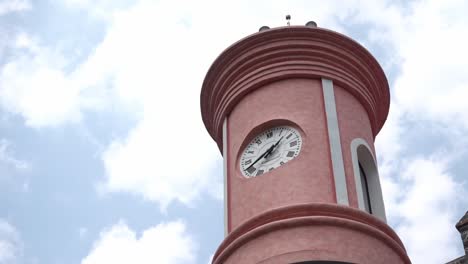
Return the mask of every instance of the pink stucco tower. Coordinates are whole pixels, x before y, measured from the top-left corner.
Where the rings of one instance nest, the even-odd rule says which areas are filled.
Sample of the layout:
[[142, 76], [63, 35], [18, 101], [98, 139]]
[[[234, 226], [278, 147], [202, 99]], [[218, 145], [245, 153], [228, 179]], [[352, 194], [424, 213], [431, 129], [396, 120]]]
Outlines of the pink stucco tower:
[[224, 158], [225, 204], [225, 238], [214, 255], [213, 264], [283, 263], [377, 263], [388, 264], [411, 263], [397, 234], [387, 225], [374, 148], [374, 139], [386, 120], [389, 108], [389, 88], [385, 74], [375, 58], [357, 42], [341, 34], [308, 23], [308, 26], [294, 26], [266, 29], [242, 39], [226, 49], [214, 62], [206, 75], [201, 92], [201, 111], [206, 128], [221, 150]]

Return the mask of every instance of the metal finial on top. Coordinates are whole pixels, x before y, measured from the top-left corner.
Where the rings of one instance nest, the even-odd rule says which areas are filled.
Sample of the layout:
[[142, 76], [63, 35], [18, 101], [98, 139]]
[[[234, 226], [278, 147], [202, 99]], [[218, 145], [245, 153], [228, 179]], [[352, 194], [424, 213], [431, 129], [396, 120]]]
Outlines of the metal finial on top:
[[270, 29], [270, 27], [266, 26], [262, 26], [261, 28], [260, 26], [259, 32], [264, 31]]
[[291, 15], [287, 14], [289, 15], [286, 15], [287, 25], [290, 26]]
[[313, 21], [310, 21], [306, 23], [306, 26], [309, 27], [317, 27], [317, 23]]

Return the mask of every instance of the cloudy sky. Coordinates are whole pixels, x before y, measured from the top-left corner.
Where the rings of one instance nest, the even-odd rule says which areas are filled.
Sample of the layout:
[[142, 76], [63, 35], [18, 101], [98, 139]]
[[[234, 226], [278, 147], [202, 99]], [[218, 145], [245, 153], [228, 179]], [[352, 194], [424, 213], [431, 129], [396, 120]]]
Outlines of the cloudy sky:
[[468, 167], [468, 99], [468, 2], [463, 0], [379, 1], [338, 0], [332, 1], [305, 1], [134, 0], [0, 0], [0, 264], [189, 263], [207, 264], [223, 237], [222, 157], [202, 124], [199, 107], [199, 96], [202, 80], [211, 63], [222, 50], [238, 39], [257, 31], [260, 26], [285, 26], [285, 14], [292, 14], [292, 24], [302, 25], [311, 20], [317, 21], [319, 25], [348, 35], [360, 42], [376, 56], [387, 74], [391, 87], [392, 101], [389, 118], [377, 140], [378, 161], [389, 223], [401, 237], [414, 264], [442, 263], [462, 255], [462, 245], [454, 225], [468, 208], [466, 173]]

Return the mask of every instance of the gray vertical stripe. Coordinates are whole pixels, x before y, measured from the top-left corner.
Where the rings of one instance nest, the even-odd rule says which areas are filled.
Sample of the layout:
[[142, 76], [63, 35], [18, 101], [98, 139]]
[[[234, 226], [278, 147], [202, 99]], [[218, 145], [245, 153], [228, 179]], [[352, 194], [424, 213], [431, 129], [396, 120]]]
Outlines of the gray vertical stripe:
[[332, 163], [333, 173], [335, 184], [336, 196], [338, 204], [349, 205], [346, 180], [345, 175], [343, 159], [341, 146], [340, 135], [337, 116], [336, 107], [333, 84], [331, 80], [322, 78], [322, 84], [325, 108], [327, 123], [331, 157]]
[[227, 148], [227, 117], [226, 117], [223, 123], [223, 161], [224, 191], [224, 231], [225, 237], [227, 236], [228, 232], [228, 227], [227, 223], [228, 215], [228, 210], [227, 191], [228, 193], [227, 186], [227, 178], [228, 170], [227, 163], [228, 165]]

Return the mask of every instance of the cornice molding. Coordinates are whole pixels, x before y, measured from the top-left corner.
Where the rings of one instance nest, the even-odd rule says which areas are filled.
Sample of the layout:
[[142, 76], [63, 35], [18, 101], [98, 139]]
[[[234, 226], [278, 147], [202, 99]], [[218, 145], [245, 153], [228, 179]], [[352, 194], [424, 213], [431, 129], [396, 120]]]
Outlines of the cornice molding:
[[301, 26], [292, 26], [271, 29], [253, 34], [235, 43], [222, 52], [212, 65], [207, 73], [203, 83], [200, 97], [202, 117], [205, 125], [210, 134], [222, 150], [222, 126], [225, 118], [242, 98], [248, 93], [269, 83], [290, 78], [325, 78], [330, 79], [337, 85], [344, 88], [359, 100], [368, 113], [374, 137], [379, 132], [387, 117], [390, 103], [389, 88], [385, 74], [376, 59], [363, 47], [358, 43], [350, 38], [331, 30]]
[[301, 204], [290, 206], [282, 207], [267, 211], [248, 220], [231, 232], [224, 240], [218, 248], [213, 258], [213, 264], [222, 263], [234, 252], [240, 247], [248, 242], [264, 234], [272, 232], [276, 230], [283, 230], [303, 226], [335, 226], [339, 228], [345, 228], [352, 229], [376, 238], [386, 244], [396, 252], [405, 263], [411, 263], [407, 255], [403, 244], [396, 233], [385, 223], [379, 219], [365, 212], [350, 207], [331, 204], [317, 203], [311, 204]]

